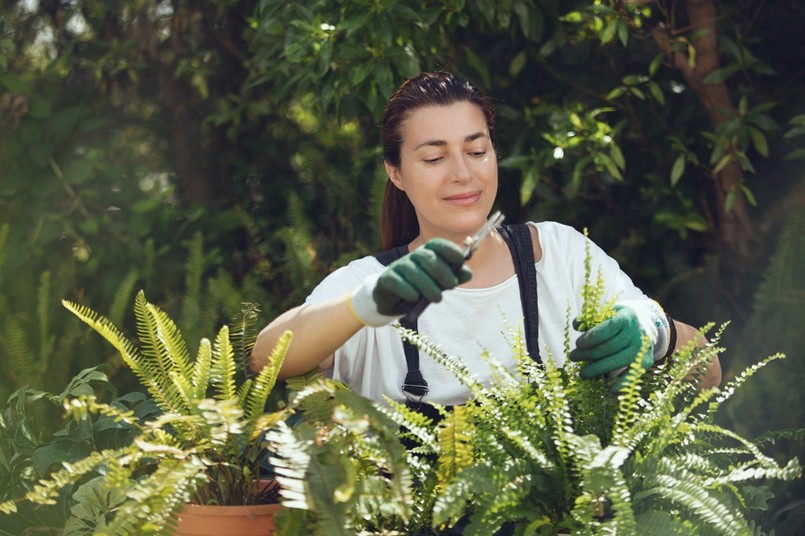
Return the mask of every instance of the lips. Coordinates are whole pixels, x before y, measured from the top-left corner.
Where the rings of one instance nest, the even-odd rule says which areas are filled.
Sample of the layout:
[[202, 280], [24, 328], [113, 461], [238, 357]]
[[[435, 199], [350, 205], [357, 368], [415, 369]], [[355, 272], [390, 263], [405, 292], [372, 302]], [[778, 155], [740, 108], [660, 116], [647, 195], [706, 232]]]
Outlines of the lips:
[[476, 191], [472, 192], [468, 192], [454, 195], [450, 196], [444, 198], [445, 201], [451, 204], [462, 206], [472, 205], [480, 199], [481, 195], [481, 191]]

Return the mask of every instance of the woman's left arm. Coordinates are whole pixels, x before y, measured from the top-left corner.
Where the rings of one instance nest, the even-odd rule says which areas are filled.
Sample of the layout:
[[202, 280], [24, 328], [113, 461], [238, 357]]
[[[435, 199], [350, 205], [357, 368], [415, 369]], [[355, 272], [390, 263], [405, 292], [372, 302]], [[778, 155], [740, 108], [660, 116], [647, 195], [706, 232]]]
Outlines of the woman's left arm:
[[[707, 341], [696, 328], [673, 319], [676, 328], [677, 336], [676, 342], [674, 350], [678, 350], [691, 340], [697, 340], [697, 347], [704, 347], [707, 343]], [[719, 359], [716, 354], [707, 366], [706, 370], [703, 370], [699, 380], [701, 389], [716, 387], [721, 383], [722, 375], [721, 367]]]

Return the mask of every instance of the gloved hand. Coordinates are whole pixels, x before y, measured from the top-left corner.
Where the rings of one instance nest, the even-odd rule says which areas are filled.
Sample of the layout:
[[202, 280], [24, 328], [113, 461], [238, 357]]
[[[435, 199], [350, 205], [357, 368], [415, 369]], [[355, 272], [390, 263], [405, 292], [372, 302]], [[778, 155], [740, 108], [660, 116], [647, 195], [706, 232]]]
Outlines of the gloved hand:
[[461, 248], [449, 240], [436, 238], [390, 264], [379, 276], [369, 278], [350, 295], [348, 303], [356, 317], [366, 325], [375, 327], [385, 325], [404, 315], [423, 298], [431, 302], [441, 301], [442, 292], [466, 282], [471, 278], [472, 272], [464, 263], [463, 252]]
[[[614, 305], [617, 314], [584, 332], [577, 340], [575, 349], [570, 352], [569, 357], [574, 362], [584, 361], [590, 363], [583, 367], [580, 373], [583, 378], [591, 378], [622, 371], [635, 360], [643, 347], [644, 331], [634, 310], [628, 306]], [[654, 364], [654, 344], [649, 337], [648, 346], [643, 353], [642, 364], [644, 368], [648, 368]], [[620, 391], [626, 384], [626, 377], [622, 374], [613, 386], [613, 391]]]

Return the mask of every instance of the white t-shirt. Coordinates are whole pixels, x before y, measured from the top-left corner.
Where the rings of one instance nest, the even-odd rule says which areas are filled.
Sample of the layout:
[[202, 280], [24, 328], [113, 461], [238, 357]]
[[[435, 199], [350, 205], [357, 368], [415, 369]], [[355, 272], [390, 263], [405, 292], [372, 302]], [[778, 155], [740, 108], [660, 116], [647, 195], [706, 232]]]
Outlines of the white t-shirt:
[[[523, 313], [516, 275], [499, 284], [486, 288], [457, 288], [444, 293], [441, 302], [430, 304], [418, 319], [418, 331], [443, 349], [446, 354], [460, 357], [479, 380], [484, 381], [490, 377], [490, 370], [483, 355], [487, 352], [512, 370], [516, 364], [511, 346], [512, 330], [523, 330]], [[543, 256], [536, 264], [539, 319], [539, 346], [542, 359], [552, 358], [560, 367], [565, 363], [564, 342], [565, 328], [581, 311], [587, 237], [567, 225], [547, 221], [538, 223], [528, 222], [537, 228]], [[333, 376], [364, 396], [381, 402], [384, 396], [400, 401], [406, 401], [401, 389], [407, 370], [399, 329], [391, 325], [377, 328], [363, 327], [335, 352]], [[354, 261], [328, 275], [305, 301], [313, 303], [344, 295], [359, 285], [367, 276], [381, 272], [385, 267], [370, 255]], [[451, 405], [465, 403], [470, 394], [453, 374], [424, 353], [420, 351], [420, 369], [430, 389], [423, 401]], [[590, 242], [592, 278], [596, 280], [599, 268], [606, 286], [603, 300], [648, 300], [612, 258]], [[570, 328], [571, 349], [579, 333]]]

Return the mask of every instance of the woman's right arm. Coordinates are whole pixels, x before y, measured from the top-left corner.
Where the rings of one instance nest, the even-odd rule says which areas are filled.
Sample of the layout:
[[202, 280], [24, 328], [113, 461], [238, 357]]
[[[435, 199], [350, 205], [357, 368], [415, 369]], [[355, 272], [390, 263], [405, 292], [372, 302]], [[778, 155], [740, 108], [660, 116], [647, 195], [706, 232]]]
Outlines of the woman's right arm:
[[296, 307], [279, 316], [260, 332], [251, 353], [251, 368], [256, 372], [264, 367], [280, 336], [288, 329], [294, 334], [279, 375], [282, 379], [302, 374], [321, 366], [330, 356], [364, 325], [350, 312], [347, 303], [347, 295], [316, 303], [307, 303]]

